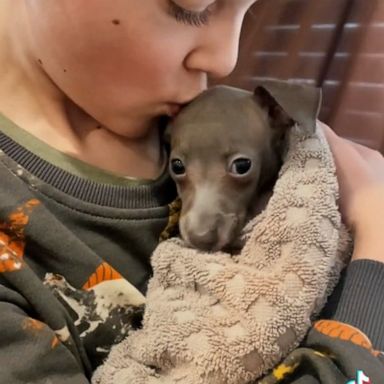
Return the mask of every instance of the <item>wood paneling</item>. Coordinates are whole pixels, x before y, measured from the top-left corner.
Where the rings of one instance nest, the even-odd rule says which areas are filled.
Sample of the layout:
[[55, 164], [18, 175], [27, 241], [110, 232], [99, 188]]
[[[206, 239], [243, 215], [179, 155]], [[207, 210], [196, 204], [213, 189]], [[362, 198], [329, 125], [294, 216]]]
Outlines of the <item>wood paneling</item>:
[[274, 78], [301, 81], [322, 86], [324, 93], [324, 103], [321, 113], [321, 118], [328, 123], [340, 134], [378, 149], [384, 150], [384, 122], [383, 118], [384, 102], [384, 0], [259, 0], [246, 17], [242, 36], [238, 67], [224, 83], [249, 89], [253, 88], [255, 79], [264, 78]]

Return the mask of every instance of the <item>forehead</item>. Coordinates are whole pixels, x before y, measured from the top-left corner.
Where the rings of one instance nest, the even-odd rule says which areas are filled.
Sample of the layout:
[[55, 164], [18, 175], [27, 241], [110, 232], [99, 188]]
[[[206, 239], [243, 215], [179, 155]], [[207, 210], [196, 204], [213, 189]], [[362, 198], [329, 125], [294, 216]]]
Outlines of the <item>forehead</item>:
[[242, 118], [236, 120], [223, 122], [195, 123], [183, 126], [180, 130], [176, 128], [172, 137], [172, 149], [173, 153], [181, 156], [187, 161], [197, 160], [202, 161], [225, 159], [235, 154], [241, 154], [251, 156], [256, 156], [265, 143], [269, 141], [270, 133], [267, 126], [259, 120], [251, 124]]
[[190, 105], [186, 107], [174, 122], [171, 132], [172, 136], [172, 146], [180, 151], [186, 152], [200, 149], [228, 151], [240, 147], [246, 148], [259, 145], [261, 141], [265, 139], [268, 128], [266, 116], [264, 112], [256, 102], [251, 93], [228, 88], [221, 88], [209, 90]]

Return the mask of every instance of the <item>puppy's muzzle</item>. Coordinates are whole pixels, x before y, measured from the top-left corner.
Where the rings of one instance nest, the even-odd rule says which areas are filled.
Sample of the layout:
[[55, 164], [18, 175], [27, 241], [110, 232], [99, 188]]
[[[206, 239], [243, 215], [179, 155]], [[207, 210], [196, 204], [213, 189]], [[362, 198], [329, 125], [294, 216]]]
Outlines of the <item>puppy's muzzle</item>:
[[238, 231], [239, 221], [235, 214], [205, 214], [197, 215], [192, 213], [183, 217], [180, 222], [180, 229], [182, 237], [192, 246], [199, 249], [207, 251], [217, 251], [222, 249], [233, 241]]

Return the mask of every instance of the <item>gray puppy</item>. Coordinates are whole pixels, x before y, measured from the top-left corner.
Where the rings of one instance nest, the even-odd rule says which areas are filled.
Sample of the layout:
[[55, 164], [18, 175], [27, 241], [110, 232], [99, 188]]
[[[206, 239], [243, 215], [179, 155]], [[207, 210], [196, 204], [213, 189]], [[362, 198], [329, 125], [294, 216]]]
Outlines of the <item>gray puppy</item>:
[[171, 175], [175, 181], [182, 204], [180, 223], [181, 236], [190, 246], [209, 251], [218, 251], [232, 244], [249, 218], [255, 214], [258, 198], [263, 191], [270, 189], [277, 177], [286, 149], [289, 130], [296, 123], [310, 135], [315, 131], [316, 120], [322, 95], [318, 89], [290, 83], [275, 81], [265, 81], [256, 87], [254, 92], [223, 86], [213, 87], [202, 94], [182, 110], [169, 127], [171, 139], [171, 151], [169, 167]]

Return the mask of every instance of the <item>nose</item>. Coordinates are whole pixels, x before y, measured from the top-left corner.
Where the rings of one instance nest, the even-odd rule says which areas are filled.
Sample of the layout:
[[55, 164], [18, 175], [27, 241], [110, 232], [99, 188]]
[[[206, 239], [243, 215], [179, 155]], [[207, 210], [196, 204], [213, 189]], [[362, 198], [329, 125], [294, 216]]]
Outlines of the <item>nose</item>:
[[218, 234], [216, 229], [212, 228], [211, 229], [200, 231], [194, 231], [190, 232], [188, 236], [190, 241], [191, 245], [199, 249], [206, 250], [204, 251], [209, 251], [213, 249], [216, 245], [218, 241]]
[[203, 212], [198, 208], [196, 208], [180, 220], [180, 228], [183, 236], [193, 247], [208, 251], [212, 250], [217, 244], [219, 239], [219, 231], [221, 224], [221, 219], [219, 214]]
[[205, 27], [193, 50], [189, 54], [186, 58], [184, 64], [187, 69], [206, 73], [209, 77], [216, 78], [220, 78], [228, 76], [234, 69], [236, 65], [238, 57], [239, 43], [240, 36], [243, 17], [237, 17], [232, 20], [226, 18], [213, 22]]

